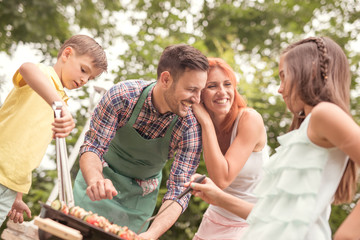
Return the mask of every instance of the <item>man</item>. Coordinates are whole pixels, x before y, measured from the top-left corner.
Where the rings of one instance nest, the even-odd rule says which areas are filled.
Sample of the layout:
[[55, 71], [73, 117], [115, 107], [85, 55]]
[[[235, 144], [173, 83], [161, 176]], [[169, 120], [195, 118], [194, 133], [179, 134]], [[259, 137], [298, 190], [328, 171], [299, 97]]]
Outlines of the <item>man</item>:
[[[207, 58], [198, 50], [188, 45], [178, 44], [166, 48], [162, 54], [158, 65], [156, 82], [137, 80], [120, 82], [112, 87], [104, 96], [96, 108], [92, 117], [90, 128], [86, 135], [85, 141], [80, 151], [80, 169], [74, 187], [75, 204], [105, 217], [118, 225], [127, 226], [132, 230], [137, 232], [146, 219], [153, 214], [162, 177], [162, 169], [168, 159], [174, 158], [167, 186], [168, 190], [164, 197], [160, 211], [173, 201], [184, 189], [184, 183], [189, 181], [191, 175], [195, 173], [199, 163], [201, 150], [201, 129], [191, 110], [191, 105], [200, 101], [200, 94], [206, 83], [208, 66]], [[172, 226], [182, 212], [186, 209], [190, 196], [187, 195], [158, 216], [148, 230], [140, 235], [145, 238], [158, 238]]]

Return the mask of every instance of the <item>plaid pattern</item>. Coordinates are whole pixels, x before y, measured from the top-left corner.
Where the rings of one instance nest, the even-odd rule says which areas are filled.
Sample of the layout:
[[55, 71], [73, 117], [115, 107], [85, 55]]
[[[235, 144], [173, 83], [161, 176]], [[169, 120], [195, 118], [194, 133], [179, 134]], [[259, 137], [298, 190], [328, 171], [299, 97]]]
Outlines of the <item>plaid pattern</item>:
[[[104, 164], [103, 154], [107, 151], [110, 142], [115, 135], [117, 130], [123, 126], [128, 122], [139, 97], [144, 88], [150, 84], [150, 81], [130, 80], [115, 84], [103, 97], [95, 109], [91, 119], [90, 128], [86, 134], [84, 143], [80, 149], [80, 154], [90, 151], [98, 155]], [[168, 159], [174, 158], [169, 178], [167, 182], [168, 192], [164, 195], [164, 200], [170, 199], [174, 200], [185, 188], [183, 186], [185, 182], [189, 181], [191, 175], [195, 173], [200, 160], [201, 146], [201, 128], [191, 110], [189, 110], [188, 115], [184, 118], [179, 117], [173, 129], [169, 147], [169, 152]], [[146, 139], [152, 139], [164, 136], [175, 114], [171, 113], [167, 113], [162, 115], [157, 112], [151, 101], [152, 89], [148, 95], [138, 117], [135, 122], [134, 127], [140, 135]], [[178, 202], [183, 208], [183, 212], [186, 208], [191, 194], [189, 194]]]
[[159, 180], [156, 178], [152, 178], [154, 179], [144, 180], [136, 179], [136, 181], [143, 190], [143, 192], [142, 196], [144, 196], [152, 192], [157, 188], [159, 184]]

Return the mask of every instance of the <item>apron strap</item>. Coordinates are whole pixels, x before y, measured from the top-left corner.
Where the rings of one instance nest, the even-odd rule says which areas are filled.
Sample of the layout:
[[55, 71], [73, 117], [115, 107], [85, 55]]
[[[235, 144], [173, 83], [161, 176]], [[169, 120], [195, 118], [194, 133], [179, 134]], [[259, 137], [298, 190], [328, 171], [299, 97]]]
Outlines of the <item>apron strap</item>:
[[176, 114], [175, 116], [168, 128], [164, 137], [164, 139], [166, 139], [165, 141], [169, 142], [170, 145], [170, 138], [172, 134], [173, 130], [173, 128], [176, 122], [177, 122], [178, 117]]
[[132, 126], [134, 124], [139, 114], [145, 100], [148, 94], [148, 93], [156, 83], [155, 81], [154, 83], [152, 83], [145, 88], [141, 94], [135, 106], [132, 114], [129, 120], [129, 122]]

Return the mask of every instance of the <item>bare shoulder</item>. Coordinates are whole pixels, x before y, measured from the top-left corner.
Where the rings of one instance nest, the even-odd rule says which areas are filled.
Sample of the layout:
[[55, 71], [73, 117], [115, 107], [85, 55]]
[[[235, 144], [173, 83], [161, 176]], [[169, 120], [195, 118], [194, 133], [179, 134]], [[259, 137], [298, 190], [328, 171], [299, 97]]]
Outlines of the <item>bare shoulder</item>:
[[[331, 103], [324, 102], [315, 106], [312, 110], [311, 114], [311, 118], [309, 122], [308, 135], [311, 141], [320, 146], [325, 147], [332, 147], [336, 146], [342, 150], [346, 153], [349, 153], [346, 151], [352, 151], [352, 146], [358, 146], [358, 142], [360, 134], [360, 129], [356, 122], [352, 118], [349, 114], [336, 105]], [[346, 140], [348, 142], [345, 144]]]
[[247, 108], [243, 110], [242, 115], [240, 121], [245, 122], [251, 123], [253, 125], [264, 125], [263, 120], [263, 119], [260, 113], [259, 113], [255, 110], [251, 108]]
[[241, 132], [245, 132], [243, 131], [249, 132], [249, 131], [253, 133], [258, 132], [262, 132], [264, 128], [264, 124], [263, 119], [260, 113], [259, 114], [256, 110], [249, 108], [247, 108], [242, 111], [242, 115], [240, 117], [238, 128], [238, 133]]
[[317, 122], [322, 123], [335, 120], [339, 120], [337, 118], [348, 117], [348, 114], [338, 106], [336, 104], [328, 102], [321, 102], [314, 107], [311, 112], [311, 121], [313, 122]]
[[327, 102], [322, 102], [317, 105], [312, 109], [311, 114], [311, 118], [309, 122], [308, 135], [311, 141], [320, 146], [325, 147], [331, 147], [336, 146], [334, 139], [339, 138], [341, 132], [343, 132], [351, 125], [352, 119], [348, 114], [335, 104]]

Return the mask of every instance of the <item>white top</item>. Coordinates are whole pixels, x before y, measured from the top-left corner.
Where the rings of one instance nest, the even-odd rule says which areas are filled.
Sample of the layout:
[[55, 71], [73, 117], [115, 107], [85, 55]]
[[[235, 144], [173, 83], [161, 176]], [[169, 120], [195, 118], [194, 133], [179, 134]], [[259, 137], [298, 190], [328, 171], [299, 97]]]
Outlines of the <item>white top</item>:
[[[252, 152], [245, 164], [239, 173], [234, 180], [224, 191], [232, 195], [251, 203], [256, 203], [257, 199], [252, 192], [254, 188], [262, 177], [262, 165], [269, 157], [268, 156], [267, 148], [266, 144], [261, 151], [257, 152]], [[211, 209], [223, 216], [236, 221], [245, 221], [244, 219], [220, 207], [212, 205], [209, 205], [209, 209]], [[237, 134], [237, 130], [239, 121], [241, 114], [239, 114], [235, 122], [233, 127], [232, 132], [230, 143], [231, 144], [235, 138]]]
[[319, 191], [316, 200], [316, 204], [313, 221], [315, 221], [310, 227], [305, 239], [309, 240], [318, 239], [326, 239], [330, 240], [332, 235], [331, 230], [329, 224], [329, 219], [331, 211], [331, 205], [334, 199], [334, 195], [337, 189], [347, 164], [348, 158], [343, 152], [336, 148], [331, 148], [333, 149], [329, 149], [330, 156], [324, 168]]
[[307, 134], [307, 131], [311, 115], [309, 114], [299, 128], [277, 138], [281, 146], [276, 149], [276, 152], [264, 166], [264, 175], [254, 191], [259, 200], [246, 220], [250, 223], [250, 226], [244, 234], [242, 240], [263, 239], [291, 240], [295, 239], [304, 240], [331, 240], [331, 230], [328, 222], [334, 195], [341, 179], [348, 160], [347, 155], [337, 148], [324, 148], [312, 143]]

